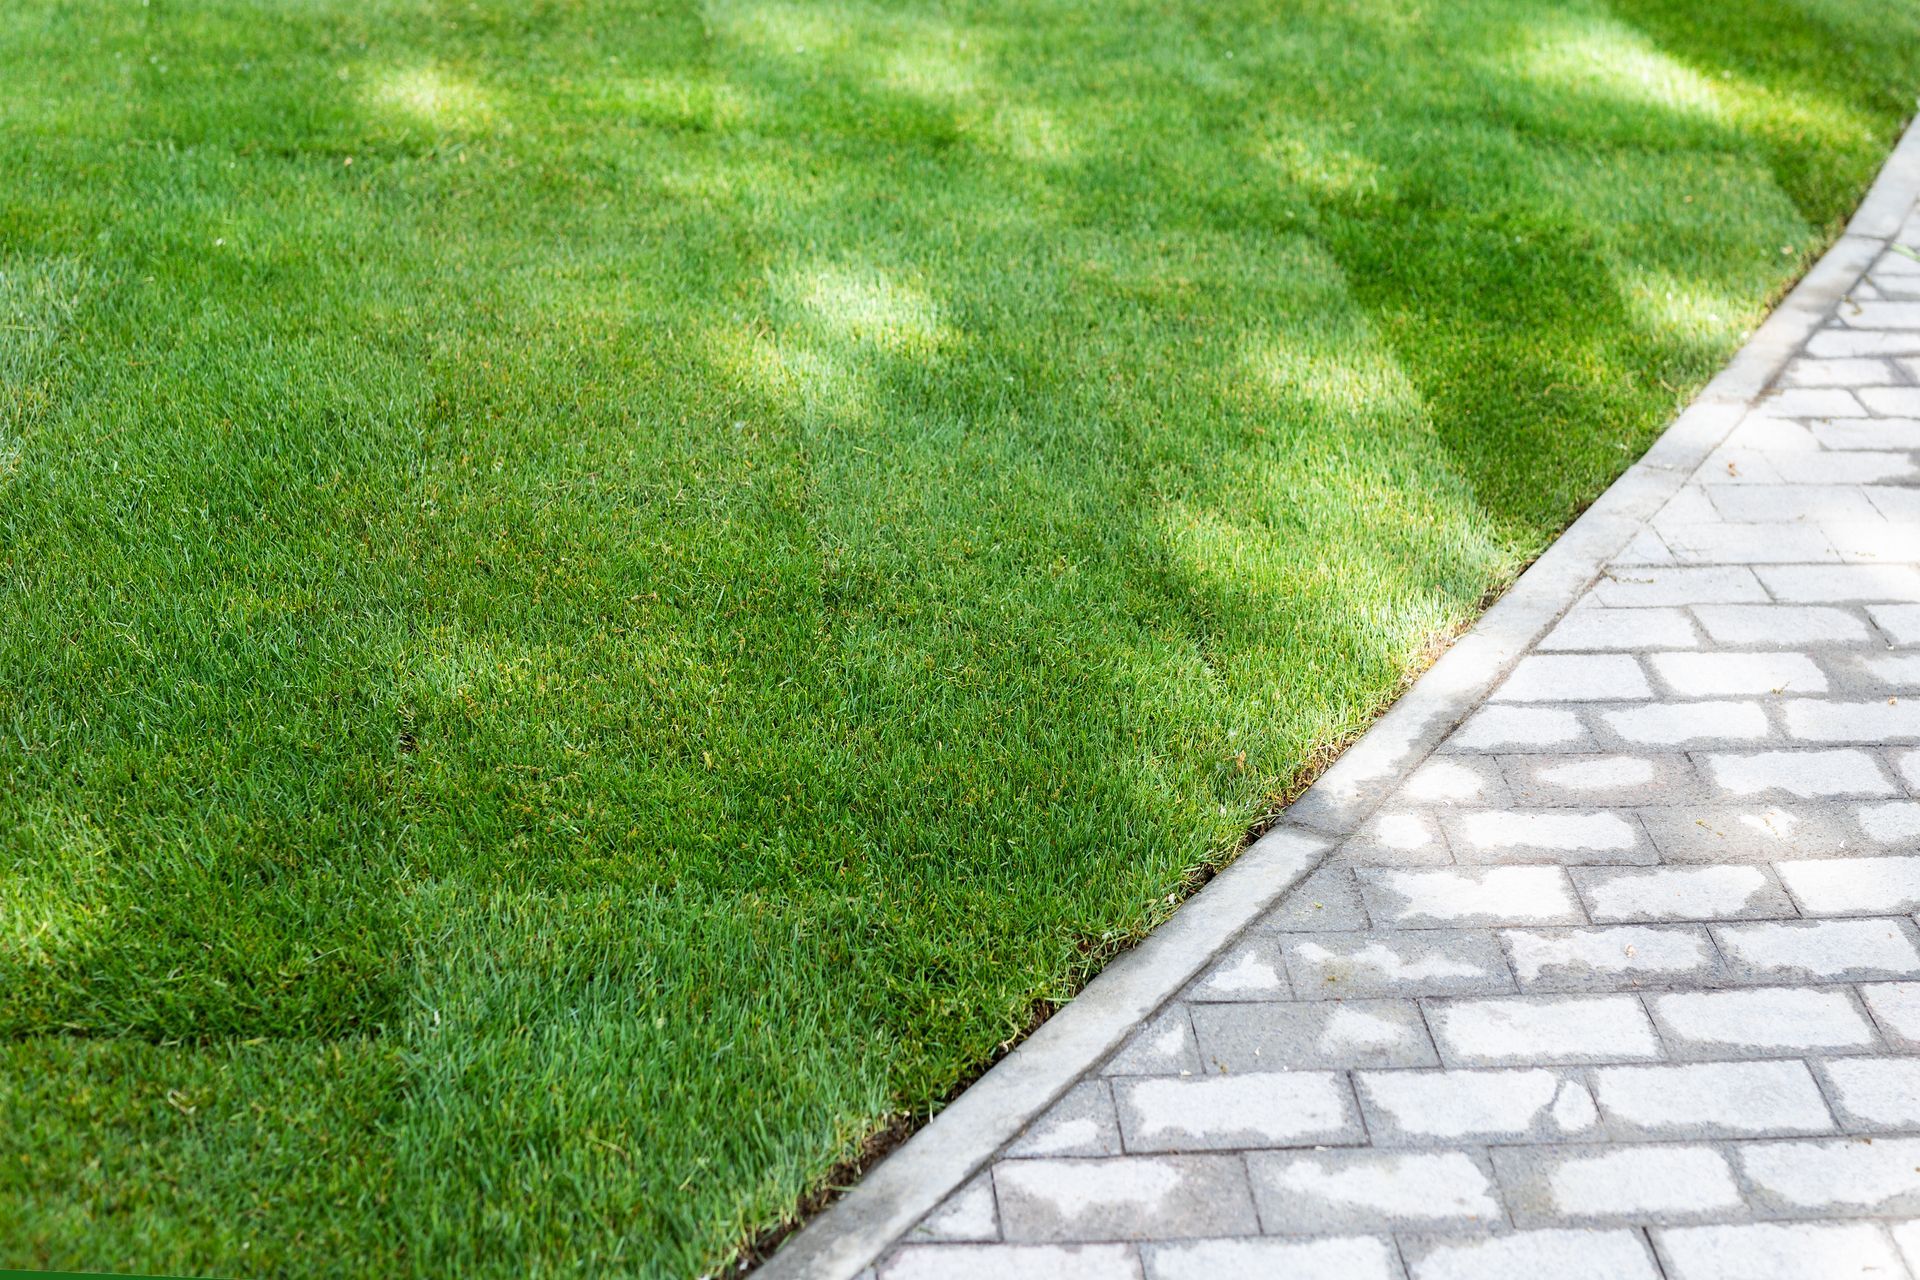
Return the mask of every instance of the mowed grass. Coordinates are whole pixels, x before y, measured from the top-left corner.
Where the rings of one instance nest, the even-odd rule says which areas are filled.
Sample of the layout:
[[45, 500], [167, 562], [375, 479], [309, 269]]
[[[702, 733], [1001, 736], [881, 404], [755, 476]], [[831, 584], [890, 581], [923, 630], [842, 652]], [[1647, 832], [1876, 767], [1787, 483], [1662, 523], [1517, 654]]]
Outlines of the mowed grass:
[[892, 1114], [923, 1114], [1223, 858], [1312, 761], [1366, 724], [1431, 652], [1637, 454], [1836, 230], [1895, 137], [1920, 85], [1920, 9], [1865, 0], [1306, 0], [1296, 3], [427, 0], [16, 0], [0, 9], [0, 1155], [0, 1265], [243, 1275], [696, 1275], [775, 1223]]

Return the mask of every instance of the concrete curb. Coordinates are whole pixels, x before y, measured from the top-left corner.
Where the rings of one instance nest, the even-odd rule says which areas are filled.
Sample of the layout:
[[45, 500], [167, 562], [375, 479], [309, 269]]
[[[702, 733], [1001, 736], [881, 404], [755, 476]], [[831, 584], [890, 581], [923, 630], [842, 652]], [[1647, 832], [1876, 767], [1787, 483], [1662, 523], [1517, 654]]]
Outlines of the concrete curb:
[[1920, 192], [1920, 119], [1905, 132], [1845, 231], [1711, 382], [1637, 461], [1586, 510], [1448, 652], [1260, 838], [1142, 944], [1113, 962], [1079, 995], [773, 1256], [759, 1271], [768, 1280], [843, 1280], [858, 1273], [993, 1157], [1313, 869], [1479, 704], [1532, 642], [1552, 625], [1726, 436], [1900, 227]]

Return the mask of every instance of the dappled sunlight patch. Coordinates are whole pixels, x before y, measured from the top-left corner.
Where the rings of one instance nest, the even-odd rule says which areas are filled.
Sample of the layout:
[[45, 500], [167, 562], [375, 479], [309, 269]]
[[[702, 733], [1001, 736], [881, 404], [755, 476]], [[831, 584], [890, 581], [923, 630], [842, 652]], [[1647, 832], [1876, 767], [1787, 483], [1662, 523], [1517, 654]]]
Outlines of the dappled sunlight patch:
[[938, 345], [947, 333], [935, 304], [925, 293], [876, 268], [867, 265], [851, 266], [828, 264], [805, 268], [792, 274], [779, 285], [779, 291], [822, 329], [833, 336], [896, 351], [923, 350]]
[[1055, 165], [1073, 160], [1080, 150], [1065, 123], [1056, 112], [1030, 104], [1003, 102], [996, 105], [978, 129], [997, 150], [1029, 163]]
[[1516, 52], [1525, 75], [1532, 81], [1589, 96], [1606, 97], [1627, 105], [1652, 106], [1720, 123], [1729, 117], [1724, 92], [1714, 81], [1666, 54], [1640, 32], [1609, 18], [1568, 19], [1529, 30], [1533, 39]]
[[1389, 177], [1383, 165], [1350, 149], [1307, 131], [1301, 131], [1272, 140], [1263, 149], [1263, 158], [1275, 168], [1285, 182], [1319, 199], [1340, 200], [1361, 199], [1378, 194]]
[[20, 820], [10, 839], [17, 851], [0, 863], [0, 975], [11, 975], [9, 982], [18, 982], [26, 970], [49, 964], [54, 956], [94, 939], [104, 925], [103, 887], [108, 875], [109, 843], [105, 834], [83, 813], [44, 804]]
[[1740, 334], [1753, 310], [1752, 300], [1731, 289], [1714, 287], [1712, 283], [1649, 267], [1621, 264], [1614, 273], [1622, 298], [1637, 327], [1663, 341], [1691, 344], [1717, 344], [1730, 342]]
[[867, 420], [872, 406], [870, 381], [845, 359], [791, 337], [772, 335], [743, 328], [714, 326], [703, 331], [702, 340], [708, 362], [722, 376], [783, 411], [817, 418], [822, 416], [845, 422]]
[[753, 122], [759, 114], [760, 102], [744, 85], [715, 78], [703, 70], [698, 72], [675, 69], [654, 69], [644, 76], [610, 79], [602, 83], [594, 96], [599, 106], [643, 123], [671, 127], [713, 130], [740, 128]]
[[[1321, 421], [1358, 422], [1369, 416], [1388, 416], [1403, 423], [1420, 416], [1419, 394], [1396, 363], [1364, 348], [1330, 349], [1268, 334], [1250, 336], [1243, 344], [1238, 357], [1241, 375], [1294, 406], [1309, 407]], [[1282, 429], [1311, 425], [1282, 423]]]
[[393, 69], [371, 77], [366, 90], [366, 105], [371, 113], [440, 131], [474, 130], [494, 123], [495, 110], [488, 96], [475, 84], [442, 67], [427, 64]]

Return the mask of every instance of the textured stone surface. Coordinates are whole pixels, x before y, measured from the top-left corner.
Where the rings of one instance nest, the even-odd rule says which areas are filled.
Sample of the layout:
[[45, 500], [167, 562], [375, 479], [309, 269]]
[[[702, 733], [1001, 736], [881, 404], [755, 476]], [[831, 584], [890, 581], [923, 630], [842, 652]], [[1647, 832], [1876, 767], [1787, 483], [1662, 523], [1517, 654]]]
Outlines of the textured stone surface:
[[[1293, 818], [1340, 842], [1327, 861], [1220, 950], [1191, 982], [881, 1258], [876, 1275], [1261, 1280], [1737, 1280], [1920, 1277], [1920, 709], [1920, 260], [1849, 241], [1853, 271], [1872, 261], [1872, 280], [1832, 281], [1827, 314], [1803, 345], [1768, 347], [1778, 381], [1748, 405], [1720, 400], [1625, 482], [1640, 515], [1573, 534], [1614, 554], [1557, 618], [1503, 633], [1478, 676], [1481, 704], [1449, 703], [1445, 720], [1382, 722], [1388, 757], [1356, 751]], [[1920, 251], [1920, 215], [1900, 234]]]

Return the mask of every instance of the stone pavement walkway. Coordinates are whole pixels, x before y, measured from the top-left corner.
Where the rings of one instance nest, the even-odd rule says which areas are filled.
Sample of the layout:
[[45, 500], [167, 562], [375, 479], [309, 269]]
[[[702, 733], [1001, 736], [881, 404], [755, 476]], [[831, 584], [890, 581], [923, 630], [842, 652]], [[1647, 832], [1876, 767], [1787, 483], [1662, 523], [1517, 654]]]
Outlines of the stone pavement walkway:
[[[1223, 1277], [1451, 1280], [1455, 1277], [1641, 1278], [1920, 1277], [1920, 849], [1920, 748], [1920, 660], [1920, 259], [1893, 246], [1878, 258], [1734, 431], [1554, 626], [1361, 828], [1205, 973], [876, 1264], [879, 1279], [1218, 1280]], [[1898, 237], [1920, 251], [1920, 215]]]

